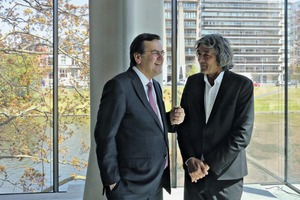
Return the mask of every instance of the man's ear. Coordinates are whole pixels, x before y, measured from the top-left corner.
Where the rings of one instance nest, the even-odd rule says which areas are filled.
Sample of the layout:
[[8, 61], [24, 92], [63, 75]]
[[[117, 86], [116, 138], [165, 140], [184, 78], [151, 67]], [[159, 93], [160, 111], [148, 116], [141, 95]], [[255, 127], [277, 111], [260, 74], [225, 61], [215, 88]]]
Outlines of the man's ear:
[[140, 64], [141, 62], [141, 54], [137, 53], [134, 53], [134, 58], [137, 64]]

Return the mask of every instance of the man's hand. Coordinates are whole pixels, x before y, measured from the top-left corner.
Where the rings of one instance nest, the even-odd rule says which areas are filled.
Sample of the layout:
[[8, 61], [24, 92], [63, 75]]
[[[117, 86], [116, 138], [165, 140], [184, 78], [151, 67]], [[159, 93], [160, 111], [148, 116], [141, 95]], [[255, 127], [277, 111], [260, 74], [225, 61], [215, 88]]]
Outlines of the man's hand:
[[193, 157], [189, 159], [186, 164], [188, 169], [188, 172], [191, 178], [192, 182], [195, 182], [195, 184], [198, 180], [203, 178], [208, 174], [209, 166], [199, 159]]
[[179, 106], [180, 107], [173, 107], [171, 111], [170, 112], [170, 121], [172, 125], [177, 125], [183, 122], [185, 115], [184, 109]]

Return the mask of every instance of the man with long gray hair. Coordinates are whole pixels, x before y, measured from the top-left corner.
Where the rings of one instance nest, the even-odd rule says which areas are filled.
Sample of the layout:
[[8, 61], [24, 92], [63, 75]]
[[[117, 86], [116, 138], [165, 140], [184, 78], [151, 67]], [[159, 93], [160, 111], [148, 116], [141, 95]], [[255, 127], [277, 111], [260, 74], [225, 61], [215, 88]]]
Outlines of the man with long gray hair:
[[233, 66], [232, 60], [233, 54], [229, 41], [225, 38], [218, 34], [211, 34], [203, 37], [196, 42], [196, 52], [201, 71], [197, 74], [190, 76], [187, 81], [182, 95], [181, 106], [185, 111], [185, 120], [178, 128], [178, 140], [184, 164], [185, 173], [184, 196], [184, 200], [202, 200], [206, 199], [213, 200], [237, 200], [241, 199], [243, 188], [243, 177], [248, 174], [245, 148], [248, 146], [252, 135], [254, 115], [253, 82], [248, 78], [230, 71]]

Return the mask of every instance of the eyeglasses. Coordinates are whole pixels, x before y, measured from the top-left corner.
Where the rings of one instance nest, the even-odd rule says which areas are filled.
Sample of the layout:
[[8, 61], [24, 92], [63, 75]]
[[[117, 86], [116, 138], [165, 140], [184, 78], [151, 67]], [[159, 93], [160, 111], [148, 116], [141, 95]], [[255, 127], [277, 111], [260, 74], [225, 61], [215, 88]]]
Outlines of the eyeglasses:
[[153, 55], [160, 56], [164, 56], [165, 55], [165, 51], [164, 50], [160, 51], [156, 50], [153, 50], [149, 52]]

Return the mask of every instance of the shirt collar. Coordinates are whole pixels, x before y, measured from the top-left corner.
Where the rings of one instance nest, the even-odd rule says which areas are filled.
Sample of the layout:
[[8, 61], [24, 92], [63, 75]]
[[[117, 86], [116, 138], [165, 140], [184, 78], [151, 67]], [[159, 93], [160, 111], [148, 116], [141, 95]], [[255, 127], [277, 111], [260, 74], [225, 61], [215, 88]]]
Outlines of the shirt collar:
[[[222, 81], [224, 75], [224, 71], [222, 71], [214, 81], [215, 84], [220, 84]], [[209, 83], [207, 75], [204, 76], [204, 81], [208, 84], [210, 85], [210, 83]]]
[[[141, 81], [144, 86], [146, 86], [149, 82], [148, 78], [136, 67], [134, 66], [132, 67], [133, 69], [137, 74]], [[152, 82], [152, 78], [150, 81]]]

